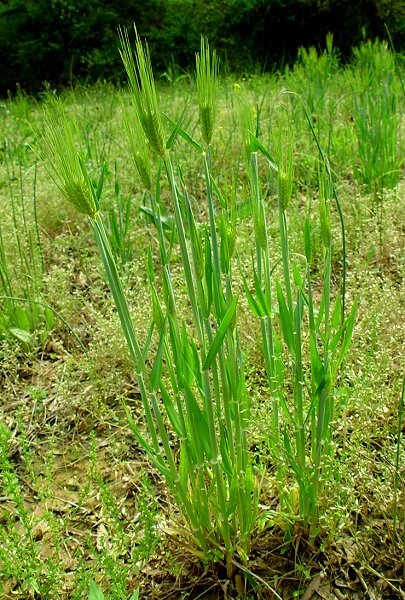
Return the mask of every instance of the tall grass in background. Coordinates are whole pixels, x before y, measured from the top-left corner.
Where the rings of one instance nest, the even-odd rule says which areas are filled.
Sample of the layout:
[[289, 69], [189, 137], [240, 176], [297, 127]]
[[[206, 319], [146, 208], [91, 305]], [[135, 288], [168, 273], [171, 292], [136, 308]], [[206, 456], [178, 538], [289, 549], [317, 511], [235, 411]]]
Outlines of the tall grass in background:
[[395, 75], [396, 68], [394, 55], [389, 51], [386, 43], [377, 41], [373, 43], [369, 42], [354, 49], [354, 65], [349, 73], [354, 99], [353, 111], [355, 136], [357, 143], [354, 155], [357, 159], [354, 163], [354, 172], [357, 179], [364, 184], [366, 191], [373, 195], [379, 238], [379, 250], [382, 257], [384, 209], [384, 191], [395, 187], [400, 180], [402, 167], [404, 163], [403, 156], [404, 147], [400, 129], [401, 124], [399, 107], [401, 103], [402, 90], [397, 88], [397, 81]]
[[[313, 128], [320, 142], [330, 157], [331, 151], [333, 123], [336, 117], [337, 74], [339, 66], [338, 54], [333, 47], [333, 34], [328, 34], [326, 40], [326, 49], [319, 53], [315, 47], [306, 48], [300, 48], [293, 68], [287, 69], [284, 75], [286, 89], [299, 95], [306, 110], [311, 119]], [[309, 190], [316, 189], [317, 184], [316, 175], [316, 156], [308, 145], [302, 145], [300, 150], [301, 154], [297, 169], [297, 176]], [[290, 109], [297, 138], [306, 139], [308, 130], [306, 120], [302, 118], [302, 110], [299, 102], [290, 101]], [[289, 100], [285, 96], [283, 101]]]
[[[0, 224], [0, 338], [11, 334], [27, 346], [32, 345], [34, 333], [40, 333], [42, 337], [53, 325], [53, 311], [42, 302], [44, 267], [36, 206], [37, 192], [37, 164], [32, 167], [29, 173], [21, 162], [16, 166], [6, 150], [3, 156], [7, 180], [7, 187], [9, 198], [9, 210], [5, 215]], [[27, 202], [27, 196], [32, 197], [32, 201]], [[31, 184], [27, 190], [27, 179]]]
[[[154, 317], [146, 340], [141, 341], [135, 328], [106, 227], [106, 216], [101, 209], [105, 167], [89, 171], [88, 151], [79, 126], [57, 101], [47, 111], [42, 147], [49, 160], [46, 166], [63, 196], [90, 221], [134, 365], [146, 423], [137, 423], [127, 408], [127, 416], [135, 438], [166, 481], [180, 513], [175, 524], [184, 546], [204, 563], [223, 562], [229, 579], [235, 577], [239, 565], [247, 564], [258, 522], [258, 497], [261, 483], [254, 476], [248, 440], [250, 420], [250, 400], [245, 380], [244, 355], [237, 308], [242, 292], [258, 322], [273, 413], [267, 441], [275, 464], [277, 486], [282, 507], [314, 538], [319, 530], [320, 493], [328, 489], [328, 462], [333, 454], [332, 426], [336, 417], [335, 392], [339, 371], [349, 347], [355, 319], [355, 306], [345, 319], [341, 291], [332, 289], [332, 241], [330, 204], [336, 193], [325, 157], [321, 150], [318, 171], [318, 214], [308, 214], [303, 225], [301, 251], [297, 253], [289, 232], [289, 216], [294, 209], [293, 190], [294, 125], [287, 118], [274, 139], [274, 150], [267, 148], [258, 137], [257, 120], [250, 106], [242, 107], [242, 129], [254, 230], [251, 272], [246, 272], [237, 260], [238, 225], [235, 187], [221, 189], [211, 146], [215, 136], [218, 84], [218, 58], [203, 38], [196, 63], [199, 118], [202, 142], [197, 141], [184, 128], [186, 107], [177, 121], [165, 117], [172, 131], [166, 135], [153, 77], [148, 49], [136, 34], [134, 54], [126, 31], [120, 31], [121, 55], [127, 72], [133, 105], [124, 109], [124, 120], [133, 162], [148, 197], [158, 245], [157, 259], [150, 249], [146, 263]], [[182, 165], [174, 149], [180, 138], [201, 160], [208, 220], [202, 222], [190, 199]], [[278, 231], [275, 244], [269, 235], [269, 204], [262, 188], [259, 162], [264, 161], [278, 193]], [[172, 259], [179, 253], [190, 314], [179, 314], [177, 290], [172, 277]], [[314, 256], [313, 235], [318, 228], [322, 235], [322, 282], [317, 285], [313, 272]], [[168, 236], [162, 216], [162, 185], [170, 191], [173, 225]], [[152, 175], [150, 154], [157, 163], [157, 177]], [[239, 290], [242, 270], [243, 292]]]

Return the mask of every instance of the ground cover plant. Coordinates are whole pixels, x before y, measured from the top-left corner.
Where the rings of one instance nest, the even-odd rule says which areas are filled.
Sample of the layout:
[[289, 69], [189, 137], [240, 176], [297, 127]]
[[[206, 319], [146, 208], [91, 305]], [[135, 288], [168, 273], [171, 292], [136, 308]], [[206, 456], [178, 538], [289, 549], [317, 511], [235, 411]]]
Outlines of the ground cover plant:
[[[134, 32], [120, 31], [120, 50], [130, 87], [120, 91], [108, 86], [71, 90], [58, 98], [49, 92], [38, 104], [23, 96], [3, 104], [1, 172], [1, 395], [0, 582], [3, 598], [317, 598], [404, 598], [404, 316], [403, 95], [393, 56], [384, 43], [358, 48], [353, 65], [341, 68], [330, 36], [325, 53], [303, 49], [294, 68], [278, 75], [220, 79], [218, 56], [202, 38], [194, 75], [164, 86], [155, 84], [147, 46]], [[381, 148], [374, 156], [369, 146]]]

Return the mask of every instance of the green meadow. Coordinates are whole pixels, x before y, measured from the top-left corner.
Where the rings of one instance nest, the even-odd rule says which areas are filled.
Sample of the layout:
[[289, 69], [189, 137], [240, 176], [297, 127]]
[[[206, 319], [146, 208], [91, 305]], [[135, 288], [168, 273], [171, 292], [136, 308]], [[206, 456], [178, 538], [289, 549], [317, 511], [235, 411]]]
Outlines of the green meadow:
[[107, 84], [67, 89], [57, 96], [50, 87], [35, 100], [21, 93], [0, 103], [0, 598], [6, 600], [123, 599], [382, 599], [405, 598], [405, 407], [405, 275], [404, 82], [402, 61], [383, 42], [366, 42], [354, 49], [351, 63], [342, 65], [329, 37], [325, 52], [301, 48], [294, 64], [275, 74], [222, 75], [219, 57], [203, 38], [193, 73], [172, 71], [154, 81], [147, 46], [133, 34], [120, 33], [120, 50], [129, 85], [121, 90]]

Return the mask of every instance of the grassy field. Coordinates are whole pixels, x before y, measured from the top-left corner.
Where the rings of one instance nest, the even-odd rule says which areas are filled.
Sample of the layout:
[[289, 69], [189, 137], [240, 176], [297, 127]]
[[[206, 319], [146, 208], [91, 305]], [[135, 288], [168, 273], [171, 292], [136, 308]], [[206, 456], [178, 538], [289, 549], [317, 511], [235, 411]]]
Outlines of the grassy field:
[[216, 78], [215, 56], [202, 44], [197, 77], [171, 72], [156, 84], [156, 97], [143, 47], [138, 44], [134, 63], [123, 38], [121, 49], [131, 83], [129, 90], [119, 91], [106, 84], [64, 91], [60, 102], [50, 90], [37, 102], [21, 94], [0, 106], [0, 599], [31, 599], [224, 598], [405, 599], [405, 454], [404, 450], [405, 262], [404, 96], [399, 65], [384, 43], [365, 44], [355, 51], [352, 64], [341, 68], [330, 39], [326, 53], [302, 50], [295, 65], [279, 74]]

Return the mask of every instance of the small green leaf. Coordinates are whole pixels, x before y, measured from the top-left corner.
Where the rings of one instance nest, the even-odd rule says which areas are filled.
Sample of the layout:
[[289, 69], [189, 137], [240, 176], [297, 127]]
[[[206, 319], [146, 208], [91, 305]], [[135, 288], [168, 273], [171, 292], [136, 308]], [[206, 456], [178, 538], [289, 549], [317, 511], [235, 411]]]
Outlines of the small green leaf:
[[182, 442], [180, 446], [179, 472], [180, 482], [183, 489], [187, 489], [188, 485], [188, 481], [189, 465], [187, 457], [187, 452], [186, 443]]
[[134, 420], [132, 416], [129, 408], [124, 404], [124, 408], [126, 413], [127, 420], [131, 430], [138, 442], [141, 447], [145, 451], [152, 463], [157, 469], [169, 482], [173, 482], [173, 476], [171, 472], [166, 467], [164, 462], [158, 458], [156, 453], [152, 446], [147, 442], [139, 431], [138, 427]]
[[[202, 154], [203, 152], [203, 148], [184, 130], [180, 127], [178, 127], [178, 131], [176, 133], [177, 136], [177, 133], [186, 141], [192, 145], [198, 152]], [[175, 127], [177, 126], [176, 122], [172, 119], [165, 113], [163, 111], [163, 115], [169, 122], [169, 123]]]
[[185, 116], [188, 103], [188, 101], [187, 101], [182, 112], [182, 113], [179, 118], [173, 129], [171, 134], [166, 144], [166, 147], [169, 151], [173, 146], [174, 144], [178, 134], [179, 134], [181, 126], [184, 121]]
[[346, 321], [345, 326], [345, 330], [342, 344], [337, 361], [335, 365], [335, 373], [343, 361], [346, 354], [348, 350], [350, 345], [353, 332], [357, 307], [357, 302], [355, 302], [353, 306], [350, 314]]
[[167, 390], [162, 380], [159, 385], [162, 396], [163, 403], [168, 417], [173, 428], [180, 439], [183, 435], [183, 434], [179, 417], [175, 407]]
[[265, 313], [263, 312], [250, 291], [246, 281], [246, 279], [242, 273], [242, 275], [244, 288], [247, 300], [250, 307], [255, 316], [262, 318], [265, 317]]
[[210, 460], [213, 456], [210, 442], [209, 427], [205, 416], [200, 408], [192, 390], [185, 385], [185, 390], [187, 401], [187, 408], [189, 416], [192, 420], [193, 428], [195, 435], [193, 435], [193, 443], [196, 445], [195, 452], [200, 448]]
[[295, 357], [295, 344], [293, 326], [292, 320], [286, 303], [282, 289], [279, 282], [277, 280], [276, 285], [276, 289], [279, 307], [279, 313], [281, 324], [282, 329], [285, 341], [289, 350], [293, 357]]
[[94, 581], [90, 581], [90, 588], [89, 593], [88, 600], [105, 600], [105, 597], [103, 593]]
[[303, 281], [302, 276], [295, 262], [293, 264], [293, 276], [294, 282], [296, 287], [302, 288], [303, 286]]
[[225, 209], [227, 205], [226, 199], [225, 198], [212, 175], [210, 175], [210, 181], [220, 202], [220, 206]]
[[268, 305], [266, 297], [261, 287], [256, 271], [254, 271], [254, 284], [258, 303], [259, 303], [261, 311], [263, 312], [263, 316], [270, 316], [270, 309]]
[[165, 331], [163, 330], [160, 336], [160, 340], [151, 374], [150, 379], [150, 385], [152, 390], [155, 391], [158, 387], [160, 382], [162, 370], [162, 360], [163, 352], [165, 337]]
[[315, 336], [311, 334], [310, 341], [311, 367], [313, 380], [315, 389], [317, 388], [325, 377], [325, 371], [317, 349], [316, 344]]
[[146, 267], [148, 278], [150, 283], [153, 284], [155, 280], [154, 269], [152, 252], [150, 246], [148, 249], [148, 254]]
[[214, 338], [212, 342], [205, 360], [202, 368], [204, 372], [209, 369], [215, 358], [221, 346], [226, 333], [230, 326], [235, 315], [239, 295], [237, 295], [232, 302], [229, 307]]
[[332, 316], [331, 324], [333, 328], [337, 328], [339, 326], [341, 317], [341, 295], [342, 294], [338, 293], [336, 299], [334, 308]]
[[186, 328], [184, 323], [183, 323], [181, 335], [181, 364], [181, 372], [179, 372], [179, 379], [183, 377], [188, 386], [191, 387], [193, 383], [194, 375], [194, 355], [188, 341], [187, 333]]
[[259, 139], [251, 132], [249, 132], [251, 137], [252, 151], [252, 152], [256, 152], [258, 150], [265, 156], [268, 161], [270, 166], [277, 172], [278, 172], [278, 167], [274, 158], [269, 152]]
[[31, 344], [33, 341], [33, 336], [30, 332], [23, 329], [17, 328], [10, 328], [10, 333], [15, 337], [21, 341], [27, 344]]
[[223, 425], [221, 425], [220, 449], [222, 460], [222, 467], [227, 475], [230, 476], [232, 475], [233, 471], [232, 463], [230, 459], [228, 449], [228, 445], [226, 440], [226, 436]]
[[333, 352], [336, 348], [344, 332], [346, 323], [345, 325], [345, 322], [337, 331], [332, 338], [328, 346], [328, 351]]
[[153, 320], [149, 329], [148, 333], [143, 350], [142, 351], [142, 355], [145, 362], [146, 360], [146, 359], [150, 344], [152, 337], [153, 332], [155, 325], [154, 321]]

